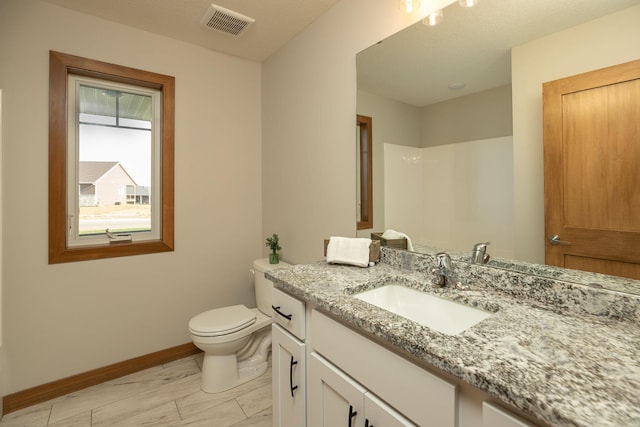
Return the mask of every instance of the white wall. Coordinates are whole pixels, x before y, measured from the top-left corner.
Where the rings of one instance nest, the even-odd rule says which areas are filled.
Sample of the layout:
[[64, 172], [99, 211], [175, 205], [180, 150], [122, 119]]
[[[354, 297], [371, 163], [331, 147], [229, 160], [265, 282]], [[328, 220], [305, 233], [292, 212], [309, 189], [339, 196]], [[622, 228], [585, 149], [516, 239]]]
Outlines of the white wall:
[[516, 237], [515, 256], [519, 259], [537, 263], [544, 263], [544, 202], [543, 169], [542, 102], [542, 83], [601, 68], [626, 62], [640, 58], [640, 5], [630, 8], [514, 48], [512, 52], [512, 87], [513, 101], [515, 221]]
[[420, 118], [421, 109], [362, 90], [357, 90], [357, 114], [372, 117], [373, 155], [373, 228], [365, 230], [357, 230], [358, 237], [370, 237], [371, 231], [385, 231], [385, 226], [386, 185], [385, 174], [385, 163], [384, 148], [386, 144], [395, 144], [418, 147], [421, 143]]
[[[412, 150], [408, 147], [425, 147], [479, 140], [486, 140], [512, 134], [511, 87], [507, 85], [423, 107], [416, 107], [361, 90], [357, 91], [357, 113], [372, 116], [373, 125], [374, 231], [381, 231], [389, 228], [402, 231], [423, 244], [429, 244], [428, 237], [437, 238], [431, 233], [425, 235], [425, 231], [430, 225], [431, 211], [417, 207], [425, 205], [422, 199], [416, 200], [415, 196], [419, 184], [412, 175], [417, 173], [421, 179], [424, 174], [415, 170], [418, 164], [421, 172], [425, 160], [415, 162], [407, 161], [415, 157], [422, 159], [422, 150]], [[469, 218], [479, 218], [489, 214], [484, 224], [505, 218], [506, 213], [513, 214], [512, 178], [512, 150], [510, 145], [508, 164], [499, 170], [509, 169], [508, 177], [501, 178], [511, 180], [508, 195], [497, 204], [503, 206], [508, 205], [508, 211], [502, 210], [497, 212], [492, 208], [480, 211], [475, 215], [467, 213]], [[503, 248], [497, 248], [504, 256], [513, 254], [513, 235], [505, 236], [505, 229], [488, 240], [500, 241], [499, 245], [505, 244]], [[461, 163], [455, 159], [443, 158], [448, 164], [438, 164], [438, 172], [448, 173], [460, 169]], [[460, 241], [437, 242], [438, 247], [457, 249], [476, 234], [475, 230]], [[438, 211], [438, 218], [452, 218], [459, 214], [451, 210], [455, 204], [441, 204]], [[456, 185], [461, 185], [456, 194], [476, 188], [457, 179]], [[500, 179], [491, 188], [495, 191], [505, 187]], [[358, 230], [358, 236], [369, 237], [371, 230]], [[387, 179], [387, 170], [397, 171], [394, 177]], [[463, 231], [468, 231], [469, 227], [459, 228], [458, 237]], [[392, 212], [393, 220], [388, 220], [386, 212]], [[468, 194], [468, 198], [475, 198], [475, 194]], [[513, 222], [512, 215], [508, 220], [512, 226]], [[393, 165], [387, 165], [387, 161], [393, 161]], [[461, 123], [460, 116], [467, 118]], [[493, 145], [486, 143], [490, 150]], [[431, 245], [436, 245], [435, 241], [430, 241]], [[480, 167], [476, 161], [473, 166]], [[413, 194], [412, 198], [404, 195]]]
[[385, 209], [386, 227], [408, 234], [414, 243], [467, 252], [478, 242], [491, 242], [490, 253], [494, 256], [512, 258], [514, 250], [513, 193], [513, 137], [504, 137], [421, 148], [385, 144], [384, 150], [385, 162], [385, 191], [387, 198]]
[[277, 232], [282, 236], [284, 258], [295, 263], [322, 260], [323, 239], [333, 235], [356, 236], [355, 174], [356, 53], [417, 21], [430, 11], [444, 7], [453, 0], [424, 0], [422, 12], [409, 15], [400, 10], [396, 1], [342, 0], [263, 64], [263, 229], [266, 234]]
[[421, 117], [422, 133], [421, 138], [423, 147], [494, 138], [512, 135], [512, 96], [510, 84], [440, 102], [423, 108]]
[[[425, 162], [423, 157], [424, 149], [416, 147], [385, 143], [383, 148], [384, 156], [384, 181], [385, 205], [384, 209], [385, 219], [384, 230], [389, 229], [404, 233], [411, 239], [412, 243], [425, 243], [424, 217], [428, 214], [425, 210], [425, 187], [424, 172]], [[435, 245], [432, 240], [431, 245]]]
[[[203, 310], [236, 303], [255, 305], [249, 268], [253, 259], [263, 255], [264, 237], [261, 228], [261, 65], [221, 54], [33, 0], [1, 0], [0, 5], [0, 82], [4, 102], [2, 175], [3, 179], [3, 348], [5, 352], [3, 395], [134, 357], [190, 342], [187, 320]], [[47, 264], [48, 106], [48, 50], [52, 50], [176, 76], [175, 191], [175, 252], [131, 257], [53, 265]]]

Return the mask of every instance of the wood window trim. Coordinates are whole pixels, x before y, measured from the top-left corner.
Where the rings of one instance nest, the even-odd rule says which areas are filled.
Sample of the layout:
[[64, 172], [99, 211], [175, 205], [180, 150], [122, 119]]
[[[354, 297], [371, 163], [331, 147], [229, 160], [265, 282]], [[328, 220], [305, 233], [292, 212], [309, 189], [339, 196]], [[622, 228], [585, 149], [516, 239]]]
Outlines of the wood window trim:
[[360, 188], [360, 221], [357, 222], [357, 230], [368, 229], [373, 228], [373, 212], [372, 167], [372, 118], [367, 116], [357, 115], [357, 125], [359, 129], [360, 140], [358, 142], [360, 161], [360, 174], [359, 178]]
[[[49, 264], [146, 254], [170, 251], [174, 251], [174, 146], [175, 114], [175, 81], [174, 77], [103, 62], [57, 52], [50, 50], [49, 89]], [[69, 74], [94, 77], [116, 82], [158, 89], [162, 92], [162, 134], [161, 139], [162, 199], [161, 238], [157, 240], [67, 248], [67, 192], [66, 188], [67, 110], [67, 78]]]

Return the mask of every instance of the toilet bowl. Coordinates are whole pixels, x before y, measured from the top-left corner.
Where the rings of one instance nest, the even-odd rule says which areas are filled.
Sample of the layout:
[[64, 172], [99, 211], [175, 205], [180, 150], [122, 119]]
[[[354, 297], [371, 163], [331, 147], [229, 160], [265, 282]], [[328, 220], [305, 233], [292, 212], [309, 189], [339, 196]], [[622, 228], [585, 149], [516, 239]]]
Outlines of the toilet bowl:
[[253, 262], [254, 281], [257, 307], [250, 309], [243, 305], [228, 306], [207, 311], [194, 316], [189, 323], [189, 330], [193, 343], [204, 352], [201, 387], [204, 392], [215, 393], [227, 390], [249, 381], [263, 374], [268, 368], [268, 354], [271, 349], [271, 308], [273, 283], [264, 277], [264, 272], [277, 268], [289, 266], [287, 263], [269, 264], [268, 259], [260, 259]]

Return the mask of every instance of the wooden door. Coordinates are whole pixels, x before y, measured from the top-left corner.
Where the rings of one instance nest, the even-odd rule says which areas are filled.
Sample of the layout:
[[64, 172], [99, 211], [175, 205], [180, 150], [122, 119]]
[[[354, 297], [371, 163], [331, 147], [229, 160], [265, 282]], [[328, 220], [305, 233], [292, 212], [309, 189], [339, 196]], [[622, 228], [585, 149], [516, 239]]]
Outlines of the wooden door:
[[[550, 82], [543, 84], [545, 221], [546, 244], [545, 261], [550, 265], [640, 279], [640, 60]], [[555, 243], [549, 240], [554, 236], [558, 236]]]

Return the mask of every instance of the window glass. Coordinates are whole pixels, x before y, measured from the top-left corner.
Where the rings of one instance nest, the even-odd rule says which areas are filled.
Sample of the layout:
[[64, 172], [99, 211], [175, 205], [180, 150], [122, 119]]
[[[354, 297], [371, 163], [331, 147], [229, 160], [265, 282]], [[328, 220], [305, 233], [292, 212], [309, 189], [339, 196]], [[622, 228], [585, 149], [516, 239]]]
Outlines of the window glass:
[[160, 123], [160, 94], [158, 90], [139, 88], [69, 74], [69, 102], [68, 154], [69, 164], [74, 164], [75, 168], [68, 168], [68, 186], [69, 246], [93, 244], [114, 240], [114, 234], [121, 240], [141, 240], [158, 239], [159, 233], [160, 215], [151, 215], [159, 211], [153, 208], [155, 204], [160, 202], [160, 192], [155, 190], [161, 184], [153, 179], [160, 174], [153, 172], [161, 167], [154, 159], [153, 153], [159, 151], [160, 137], [152, 123]]

